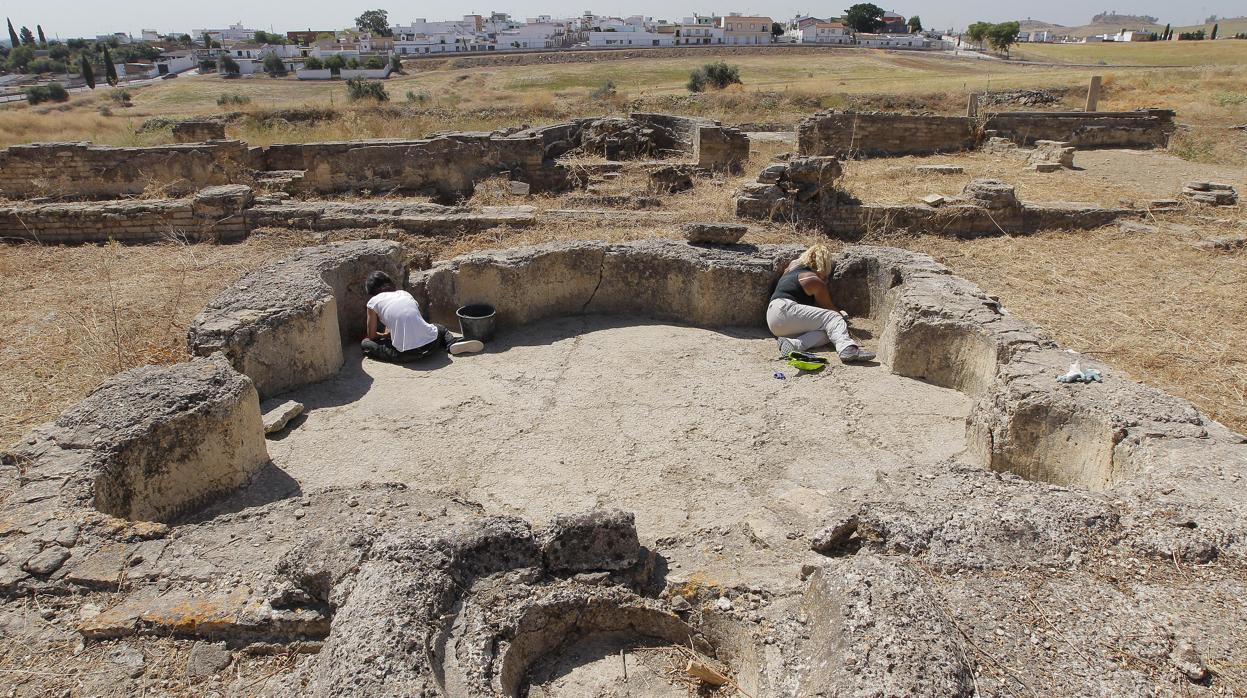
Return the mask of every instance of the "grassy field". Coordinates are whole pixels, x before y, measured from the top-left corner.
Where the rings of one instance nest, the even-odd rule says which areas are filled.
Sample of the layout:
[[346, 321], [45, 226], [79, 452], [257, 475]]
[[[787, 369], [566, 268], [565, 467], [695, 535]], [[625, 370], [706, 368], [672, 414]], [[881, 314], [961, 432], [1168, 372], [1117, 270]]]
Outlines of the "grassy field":
[[[861, 95], [893, 95], [916, 100], [913, 108], [942, 112], [963, 110], [967, 92], [1083, 85], [1096, 68], [1054, 67], [954, 59], [946, 56], [847, 48], [797, 56], [782, 52], [729, 57], [739, 67], [743, 84], [724, 91], [695, 95], [685, 89], [688, 73], [715, 55], [540, 65], [487, 66], [414, 71], [385, 81], [392, 103], [407, 108], [403, 118], [354, 116], [349, 123], [305, 125], [277, 122], [255, 127], [241, 119], [229, 134], [257, 144], [356, 137], [417, 137], [436, 130], [490, 128], [515, 125], [519, 121], [537, 124], [573, 117], [648, 109], [709, 116], [731, 123], [768, 121], [790, 124], [818, 108], [843, 107]], [[68, 104], [36, 107], [13, 105], [0, 108], [0, 145], [46, 140], [78, 139], [117, 145], [153, 144], [170, 140], [168, 129], [143, 129], [148, 119], [313, 107], [352, 112], [343, 83], [298, 81], [257, 76], [229, 80], [207, 75], [181, 78], [131, 90], [132, 106], [123, 106], [105, 89], [74, 97]], [[218, 105], [218, 97], [238, 95], [248, 103]], [[596, 94], [607, 82], [614, 85], [614, 95]]]
[[1019, 59], [1077, 64], [1105, 64], [1115, 66], [1247, 66], [1247, 40], [1226, 40], [1222, 41], [1190, 41], [1072, 44], [1023, 44], [1013, 48], [1012, 55]]

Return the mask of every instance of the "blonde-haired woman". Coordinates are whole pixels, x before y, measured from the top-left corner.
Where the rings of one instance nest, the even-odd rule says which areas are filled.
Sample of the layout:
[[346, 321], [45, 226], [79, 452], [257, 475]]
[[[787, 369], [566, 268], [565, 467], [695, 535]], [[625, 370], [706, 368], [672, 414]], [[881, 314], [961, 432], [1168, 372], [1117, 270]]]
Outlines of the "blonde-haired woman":
[[861, 349], [849, 335], [847, 323], [839, 308], [833, 302], [827, 283], [832, 263], [832, 255], [825, 245], [815, 244], [790, 264], [779, 280], [768, 304], [766, 319], [770, 331], [777, 336], [782, 357], [786, 357], [792, 352], [805, 352], [828, 343], [833, 344], [842, 362], [872, 361], [875, 357], [874, 353]]

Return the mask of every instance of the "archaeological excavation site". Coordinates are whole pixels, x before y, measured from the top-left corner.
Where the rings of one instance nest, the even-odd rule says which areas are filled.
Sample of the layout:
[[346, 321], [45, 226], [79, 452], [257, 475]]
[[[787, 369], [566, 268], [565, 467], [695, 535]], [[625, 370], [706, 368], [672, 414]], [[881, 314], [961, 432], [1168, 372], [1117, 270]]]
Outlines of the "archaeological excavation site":
[[[953, 269], [959, 256], [1001, 241], [1088, 240], [1056, 266], [1073, 272], [1103, 253], [1097, 234], [1146, 250], [1169, 225], [1243, 232], [1242, 172], [1183, 167], [1164, 150], [1183, 124], [1174, 110], [981, 112], [959, 116], [834, 109], [810, 112], [793, 130], [736, 127], [710, 118], [644, 113], [419, 138], [249, 145], [209, 118], [178, 124], [175, 143], [129, 147], [78, 142], [17, 144], [0, 149], [0, 233], [10, 254], [180, 254], [223, 279], [166, 329], [177, 341], [160, 359], [121, 365], [5, 445], [0, 492], [0, 579], [7, 695], [436, 696], [1190, 696], [1247, 694], [1247, 443], [1221, 413], [1114, 364], [1115, 353], [1060, 342], [1065, 326], [1046, 327]], [[870, 362], [830, 362], [812, 372], [783, 361], [767, 325], [767, 305], [788, 265], [816, 242], [833, 250], [826, 286]], [[391, 364], [364, 357], [369, 275], [379, 270], [412, 295], [427, 319], [484, 340], [484, 351]], [[1188, 254], [1242, 270], [1243, 235], [1206, 235]], [[1063, 291], [1037, 268], [1028, 293], [1060, 298]], [[114, 270], [104, 291], [84, 277], [79, 295], [109, 294], [126, 281]], [[460, 320], [487, 305], [488, 330]], [[162, 271], [159, 287], [201, 289]], [[1116, 312], [1088, 304], [1082, 322]], [[98, 330], [118, 327], [116, 303]]]

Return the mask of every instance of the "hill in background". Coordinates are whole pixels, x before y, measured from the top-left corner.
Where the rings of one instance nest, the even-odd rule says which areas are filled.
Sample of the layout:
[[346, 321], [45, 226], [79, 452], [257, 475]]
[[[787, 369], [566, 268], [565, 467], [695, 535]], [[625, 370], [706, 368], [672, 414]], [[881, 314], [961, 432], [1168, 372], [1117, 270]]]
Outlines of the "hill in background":
[[[1023, 32], [1052, 31], [1057, 37], [1068, 36], [1079, 38], [1125, 30], [1136, 30], [1162, 32], [1166, 22], [1148, 15], [1134, 15], [1109, 12], [1095, 15], [1090, 23], [1079, 26], [1068, 26], [1030, 19], [1020, 20], [1020, 27]], [[1223, 37], [1247, 31], [1247, 16], [1230, 18], [1219, 18], [1205, 23], [1172, 27], [1174, 32], [1187, 32], [1202, 29], [1209, 33], [1214, 24], [1219, 24], [1219, 35]]]

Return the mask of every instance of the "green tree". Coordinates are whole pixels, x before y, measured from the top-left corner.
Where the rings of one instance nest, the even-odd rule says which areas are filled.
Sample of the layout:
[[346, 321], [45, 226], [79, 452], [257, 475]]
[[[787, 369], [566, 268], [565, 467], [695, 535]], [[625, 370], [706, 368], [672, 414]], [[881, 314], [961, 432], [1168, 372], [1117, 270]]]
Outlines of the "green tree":
[[1007, 55], [1011, 46], [1016, 43], [1020, 30], [1020, 24], [1016, 21], [994, 24], [989, 31], [987, 37], [989, 42], [994, 49]]
[[773, 22], [771, 30], [772, 35], [777, 37], [784, 35], [784, 29], [781, 24], [777, 22]]
[[314, 56], [306, 59], [304, 63], [304, 68], [310, 70], [319, 70], [324, 68], [324, 62]]
[[204, 48], [211, 50], [212, 46], [212, 40], [210, 35], [206, 31], [203, 35]]
[[1166, 41], [1170, 39], [1171, 35], [1171, 25], [1167, 24], [1164, 29], [1161, 36], [1162, 40]]
[[235, 77], [240, 75], [241, 69], [238, 63], [226, 52], [221, 55], [219, 66], [219, 72], [228, 77]]
[[869, 3], [860, 3], [851, 6], [845, 13], [843, 20], [845, 24], [855, 32], [864, 33], [873, 33], [880, 29], [884, 26], [883, 18], [884, 10], [876, 5]]
[[62, 44], [53, 42], [49, 49], [49, 57], [55, 60], [64, 61], [70, 58], [71, 52], [69, 48]]
[[285, 64], [281, 57], [272, 52], [266, 55], [263, 63], [264, 71], [273, 77], [282, 76], [287, 73]]
[[1219, 28], [1219, 24], [1214, 24], [1213, 28], [1210, 35], [1210, 40], [1216, 40], [1217, 38]]
[[20, 31], [21, 44], [33, 48], [37, 47], [35, 36], [28, 27], [23, 26]]
[[114, 87], [118, 84], [119, 79], [115, 64], [113, 63], [111, 54], [108, 45], [103, 45], [103, 60], [105, 72], [105, 76], [107, 84]]
[[993, 26], [991, 23], [983, 22], [976, 22], [971, 24], [967, 28], [966, 35], [977, 44], [981, 45], [988, 35]]
[[403, 69], [402, 66], [402, 62], [400, 58], [397, 54], [391, 54], [390, 62], [390, 66], [392, 71], [398, 73], [402, 73]]
[[368, 32], [376, 36], [391, 36], [392, 34], [388, 21], [388, 11], [381, 9], [365, 11], [359, 16], [355, 20], [356, 27], [361, 31]]
[[48, 47], [48, 43], [41, 25], [37, 25], [38, 44], [41, 49], [45, 49]]
[[338, 54], [334, 54], [324, 60], [324, 67], [330, 69], [332, 73], [336, 74], [346, 67], [346, 61]]
[[379, 57], [373, 56], [367, 60], [364, 67], [371, 70], [379, 70], [384, 68], [385, 64]]
[[907, 25], [911, 33], [918, 33], [923, 31], [923, 28], [921, 20], [919, 16], [915, 15], [908, 20]]
[[85, 54], [80, 54], [80, 71], [85, 83], [90, 89], [94, 90], [96, 86], [93, 67]]
[[34, 51], [30, 47], [18, 45], [10, 49], [6, 61], [6, 67], [12, 72], [25, 72], [34, 58]]
[[20, 44], [20, 40], [12, 24], [11, 19], [6, 18], [8, 31], [10, 42], [10, 48], [17, 48]]

